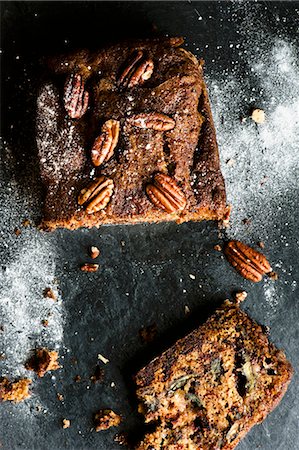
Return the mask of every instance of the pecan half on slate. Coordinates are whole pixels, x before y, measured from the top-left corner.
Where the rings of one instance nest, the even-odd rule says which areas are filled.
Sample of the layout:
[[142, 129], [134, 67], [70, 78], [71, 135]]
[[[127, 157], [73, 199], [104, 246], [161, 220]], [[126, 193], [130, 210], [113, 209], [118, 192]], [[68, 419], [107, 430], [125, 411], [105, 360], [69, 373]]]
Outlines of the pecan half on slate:
[[133, 52], [126, 62], [124, 68], [121, 73], [119, 77], [119, 83], [124, 87], [130, 88], [135, 86], [140, 85], [150, 78], [153, 72], [154, 66], [152, 59], [145, 57], [142, 49], [137, 51]]
[[78, 200], [78, 205], [86, 205], [86, 211], [89, 215], [105, 208], [109, 202], [113, 193], [114, 184], [113, 180], [109, 179], [104, 176], [101, 176], [94, 181], [86, 188], [82, 189], [79, 195]]
[[84, 82], [80, 74], [71, 74], [67, 81], [65, 85], [64, 94], [64, 105], [69, 117], [73, 118], [73, 119], [82, 117], [86, 111], [88, 106], [89, 95], [87, 91], [85, 91]]
[[136, 127], [144, 129], [152, 129], [158, 131], [167, 131], [172, 130], [175, 126], [175, 120], [168, 116], [164, 114], [155, 112], [149, 113], [143, 113], [137, 114], [133, 116], [129, 119], [129, 123]]
[[162, 173], [157, 173], [154, 177], [153, 183], [146, 186], [146, 192], [149, 198], [153, 204], [159, 208], [164, 210], [170, 213], [174, 212], [178, 210], [183, 210], [186, 205], [186, 199], [181, 189], [177, 184], [171, 177], [167, 175]]
[[103, 162], [107, 162], [113, 155], [116, 146], [118, 142], [120, 126], [120, 124], [117, 120], [111, 119], [106, 121], [103, 125], [101, 130], [101, 134], [97, 137], [93, 145], [91, 152], [92, 161], [95, 166], [100, 166]]
[[270, 265], [265, 256], [256, 250], [237, 240], [232, 240], [226, 244], [224, 249], [224, 253], [227, 259], [230, 263], [239, 273], [243, 277], [254, 282], [258, 282], [262, 280], [263, 275], [271, 272], [272, 270]]

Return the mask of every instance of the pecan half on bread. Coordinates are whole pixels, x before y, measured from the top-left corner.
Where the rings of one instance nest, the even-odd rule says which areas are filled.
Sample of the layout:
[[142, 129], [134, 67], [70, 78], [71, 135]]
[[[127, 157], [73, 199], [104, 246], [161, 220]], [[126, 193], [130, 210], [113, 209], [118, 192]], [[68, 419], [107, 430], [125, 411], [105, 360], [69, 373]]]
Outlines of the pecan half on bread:
[[92, 161], [95, 166], [99, 166], [103, 163], [108, 161], [113, 155], [116, 146], [118, 142], [119, 135], [120, 125], [119, 121], [112, 119], [106, 121], [103, 125], [101, 130], [101, 134], [97, 137], [93, 145], [91, 153]]
[[174, 212], [178, 210], [183, 210], [186, 205], [186, 199], [184, 193], [174, 180], [170, 176], [163, 173], [157, 173], [154, 177], [153, 183], [146, 186], [146, 192], [149, 198], [154, 205], [170, 213]]
[[71, 74], [68, 79], [65, 86], [64, 95], [64, 105], [69, 117], [74, 118], [81, 118], [85, 113], [87, 109], [88, 105], [89, 95], [87, 91], [85, 91], [84, 82], [81, 75], [77, 73], [78, 74]]
[[105, 208], [109, 202], [113, 193], [114, 185], [113, 180], [109, 179], [104, 176], [101, 176], [94, 181], [86, 188], [82, 189], [78, 198], [78, 205], [86, 205], [86, 211], [89, 215]]
[[152, 59], [145, 57], [143, 50], [137, 50], [132, 53], [126, 62], [122, 71], [119, 77], [119, 82], [121, 86], [130, 88], [135, 86], [140, 85], [150, 78], [153, 72], [154, 66]]

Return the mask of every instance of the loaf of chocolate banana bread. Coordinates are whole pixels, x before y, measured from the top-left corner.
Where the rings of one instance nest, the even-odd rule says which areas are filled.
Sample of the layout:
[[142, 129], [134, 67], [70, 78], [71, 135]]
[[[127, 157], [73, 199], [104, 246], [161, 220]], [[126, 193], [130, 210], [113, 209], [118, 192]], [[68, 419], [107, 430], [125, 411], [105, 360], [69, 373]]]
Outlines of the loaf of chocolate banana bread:
[[261, 326], [248, 317], [236, 304], [226, 301], [222, 307], [202, 326], [178, 342], [172, 347], [150, 363], [136, 375], [137, 395], [140, 401], [140, 410], [145, 416], [145, 421], [158, 424], [154, 431], [147, 434], [138, 447], [139, 450], [167, 449], [178, 450], [188, 449], [199, 450], [233, 449], [252, 426], [262, 421], [273, 408], [278, 404], [285, 392], [292, 375], [292, 369], [283, 352], [270, 343]]
[[183, 41], [180, 37], [122, 43], [95, 52], [83, 51], [52, 58], [45, 63], [45, 78], [41, 84], [37, 105], [37, 142], [41, 177], [46, 190], [42, 228], [50, 230], [60, 227], [73, 228], [98, 226], [105, 223], [126, 223], [200, 220], [204, 219], [221, 220], [226, 218], [228, 213], [223, 177], [220, 170], [218, 150], [207, 90], [203, 77], [203, 62], [181, 47]]

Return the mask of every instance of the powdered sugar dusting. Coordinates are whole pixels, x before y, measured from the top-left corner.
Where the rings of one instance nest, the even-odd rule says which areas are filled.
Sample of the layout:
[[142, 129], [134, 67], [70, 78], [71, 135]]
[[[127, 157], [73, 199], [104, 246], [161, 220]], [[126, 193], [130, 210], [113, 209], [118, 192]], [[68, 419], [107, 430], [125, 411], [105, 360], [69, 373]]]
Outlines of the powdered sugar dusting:
[[[246, 63], [256, 79], [254, 85], [259, 84], [259, 89], [251, 88], [250, 78], [241, 78], [231, 75], [220, 81], [214, 79], [209, 82], [211, 100], [215, 118], [222, 163], [222, 168], [226, 182], [228, 202], [232, 204], [231, 228], [228, 232], [229, 236], [244, 240], [249, 234], [255, 238], [267, 239], [267, 229], [275, 224], [274, 216], [284, 203], [288, 203], [292, 208], [293, 191], [298, 189], [299, 181], [298, 137], [299, 133], [299, 66], [295, 47], [290, 43], [277, 38], [268, 48], [253, 58], [249, 51]], [[265, 124], [257, 125], [250, 119], [249, 109], [252, 104], [263, 108], [267, 114]], [[249, 227], [244, 226], [241, 219], [249, 219]]]
[[[1, 327], [0, 336], [0, 376], [6, 376], [12, 380], [22, 377], [28, 377], [34, 379], [35, 375], [25, 369], [24, 365], [29, 356], [31, 350], [41, 346], [59, 350], [63, 343], [64, 309], [57, 282], [55, 278], [57, 257], [55, 246], [55, 237], [44, 234], [30, 226], [22, 226], [22, 222], [27, 219], [32, 223], [36, 216], [38, 198], [37, 191], [33, 186], [20, 185], [15, 175], [16, 167], [10, 148], [4, 144], [4, 154], [3, 164], [0, 168], [1, 179], [0, 232], [1, 246], [3, 250], [0, 273], [0, 323]], [[32, 390], [32, 397], [25, 401], [23, 405], [11, 406], [10, 411], [14, 411], [15, 419], [19, 421], [24, 414], [31, 415], [36, 405], [42, 406], [33, 383]], [[44, 297], [43, 292], [49, 286], [57, 295], [57, 301]], [[20, 230], [21, 234], [15, 235], [14, 228]]]

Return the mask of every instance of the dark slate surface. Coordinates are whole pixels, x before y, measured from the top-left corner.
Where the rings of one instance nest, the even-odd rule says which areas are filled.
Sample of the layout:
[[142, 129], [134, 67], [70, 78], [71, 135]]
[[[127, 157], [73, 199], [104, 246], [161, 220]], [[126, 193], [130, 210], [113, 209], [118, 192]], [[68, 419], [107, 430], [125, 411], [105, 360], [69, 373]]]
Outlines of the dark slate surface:
[[[210, 223], [178, 225], [172, 224], [103, 227], [99, 230], [59, 231], [46, 237], [57, 249], [60, 256], [57, 273], [67, 315], [62, 353], [65, 353], [63, 368], [56, 373], [56, 385], [48, 376], [34, 387], [47, 406], [48, 413], [37, 416], [38, 430], [28, 421], [15, 421], [10, 404], [1, 404], [0, 440], [4, 449], [119, 449], [113, 441], [116, 429], [100, 433], [92, 431], [92, 415], [98, 408], [107, 407], [120, 412], [125, 419], [121, 429], [130, 431], [136, 438], [143, 422], [136, 412], [132, 374], [152, 357], [195, 326], [203, 322], [221, 301], [235, 290], [246, 289], [250, 294], [243, 307], [257, 320], [271, 326], [271, 340], [284, 349], [295, 367], [298, 363], [298, 293], [285, 283], [286, 275], [282, 273], [277, 283], [282, 300], [274, 312], [267, 310], [261, 284], [254, 285], [240, 278], [212, 247], [219, 242], [217, 225]], [[229, 57], [222, 48], [220, 59], [215, 63], [216, 46], [235, 38], [238, 28], [238, 18], [231, 22], [230, 3], [204, 2], [2, 2], [3, 96], [3, 136], [13, 144], [18, 163], [17, 170], [19, 182], [26, 187], [32, 179], [39, 183], [35, 161], [34, 126], [32, 114], [24, 114], [26, 109], [32, 111], [35, 98], [21, 82], [24, 63], [33, 79], [36, 75], [36, 61], [40, 55], [82, 46], [96, 47], [107, 41], [133, 36], [149, 36], [156, 34], [184, 35], [188, 44], [194, 43], [202, 49], [208, 72], [230, 67]], [[256, 426], [239, 445], [238, 449], [286, 450], [299, 448], [298, 433], [298, 379], [296, 375], [281, 404], [262, 425]], [[298, 229], [294, 211], [289, 211], [287, 206], [276, 215], [277, 227], [268, 230], [267, 253], [272, 261], [278, 259], [294, 266], [293, 278], [298, 280]], [[293, 40], [298, 27], [298, 2], [263, 2], [261, 19], [273, 34], [283, 32]], [[99, 273], [83, 275], [77, 267], [87, 259], [85, 250], [91, 245], [97, 245], [101, 250]], [[94, 385], [88, 380], [96, 363], [99, 352], [111, 360], [105, 368], [105, 380], [103, 384]], [[158, 334], [152, 344], [142, 344], [138, 333], [141, 327], [153, 324], [157, 324]], [[288, 234], [289, 249], [278, 244], [287, 218], [289, 224]], [[65, 417], [72, 421], [71, 429], [62, 430], [60, 422]], [[274, 12], [287, 18], [283, 26], [274, 19]], [[56, 399], [56, 392], [63, 393], [65, 400], [63, 404]], [[199, 21], [196, 8], [205, 19], [211, 15], [212, 19]], [[190, 306], [191, 314], [185, 317], [184, 305]], [[83, 381], [75, 384], [73, 380], [78, 373]], [[22, 63], [17, 64], [15, 54], [21, 55]], [[9, 130], [12, 122], [15, 126], [13, 135]], [[42, 197], [40, 190], [36, 188], [35, 195]], [[207, 41], [210, 45], [207, 50], [202, 43]], [[110, 386], [112, 380], [116, 385], [115, 389]], [[193, 281], [188, 274], [195, 274]]]

